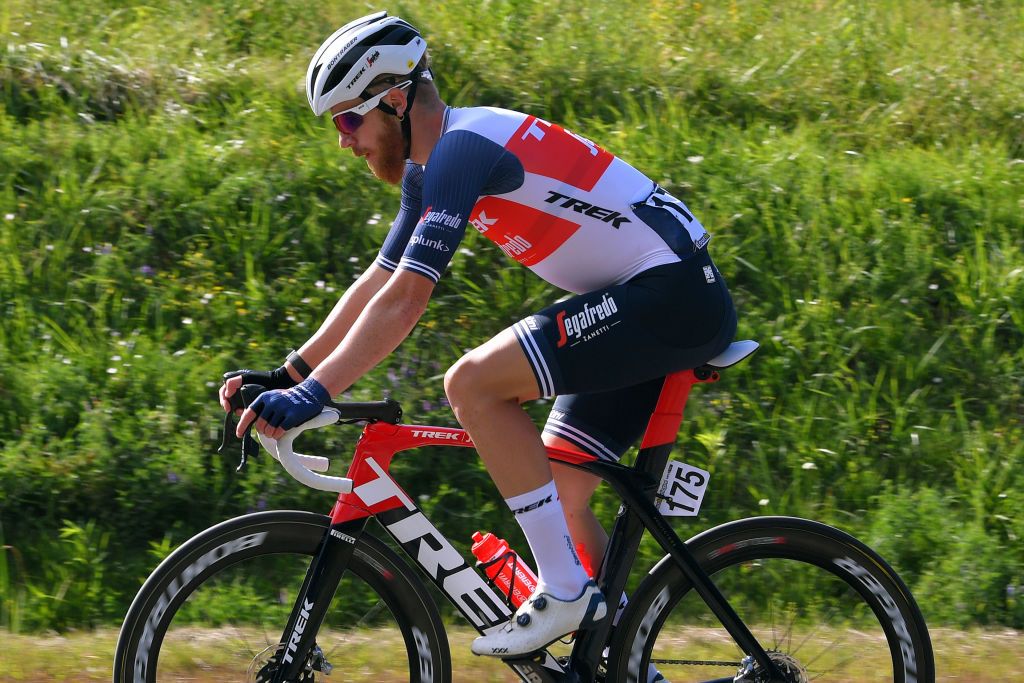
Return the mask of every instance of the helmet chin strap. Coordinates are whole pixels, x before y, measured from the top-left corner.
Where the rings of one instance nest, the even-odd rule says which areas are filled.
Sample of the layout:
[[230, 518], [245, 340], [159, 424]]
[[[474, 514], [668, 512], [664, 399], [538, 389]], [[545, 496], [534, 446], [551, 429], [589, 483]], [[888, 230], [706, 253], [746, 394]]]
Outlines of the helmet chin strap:
[[401, 123], [403, 138], [405, 143], [404, 152], [404, 158], [409, 159], [411, 151], [411, 118], [410, 114], [413, 104], [419, 79], [417, 73], [417, 77], [413, 78], [407, 94], [407, 105], [404, 115], [399, 115], [395, 109], [382, 101], [378, 104], [378, 108], [390, 115], [397, 117]]

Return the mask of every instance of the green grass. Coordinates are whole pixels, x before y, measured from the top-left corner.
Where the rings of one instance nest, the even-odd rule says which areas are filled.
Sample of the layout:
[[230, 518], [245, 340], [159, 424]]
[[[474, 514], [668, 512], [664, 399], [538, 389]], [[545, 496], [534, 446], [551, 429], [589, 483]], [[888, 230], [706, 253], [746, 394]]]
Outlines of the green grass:
[[[76, 632], [63, 636], [23, 636], [1, 633], [8, 647], [0, 654], [0, 682], [62, 683], [109, 680], [116, 632], [111, 629], [88, 633]], [[990, 683], [1013, 680], [1024, 663], [1024, 651], [1019, 647], [1024, 636], [1019, 631], [1001, 630], [971, 630], [965, 631], [941, 629], [933, 633], [939, 682]], [[470, 655], [469, 644], [475, 634], [466, 629], [455, 629], [449, 634], [455, 673], [452, 679], [457, 682], [483, 681], [508, 682], [518, 680], [501, 662]], [[389, 635], [375, 632], [365, 639], [353, 638], [345, 653], [350, 657], [344, 680], [360, 680], [360, 672], [373, 672], [366, 680], [391, 681], [376, 652], [377, 646], [388, 644]], [[216, 649], [208, 644], [217, 642], [219, 635], [211, 632], [205, 640], [208, 645], [193, 652], [192, 660], [202, 660], [206, 668], [181, 663], [182, 676], [197, 683], [211, 683], [225, 679], [218, 677]], [[679, 632], [678, 641], [692, 657], [704, 656], [706, 644], [716, 640], [716, 635], [705, 628]], [[12, 653], [32, 651], [33, 657], [14, 657]], [[392, 669], [396, 683], [402, 674]]]
[[[1001, 1], [561, 2], [491, 0], [434, 4], [404, 2], [392, 8], [417, 24], [429, 40], [442, 95], [455, 105], [502, 105], [545, 116], [597, 141], [681, 196], [714, 234], [711, 248], [740, 308], [740, 336], [759, 340], [763, 350], [716, 385], [695, 392], [681, 438], [683, 457], [713, 472], [700, 528], [739, 516], [784, 512], [838, 524], [884, 550], [936, 623], [1024, 626], [1024, 485], [1024, 88], [1024, 9]], [[300, 489], [264, 459], [237, 476], [235, 454], [218, 455], [220, 414], [213, 398], [220, 373], [233, 367], [268, 367], [303, 342], [355, 276], [372, 262], [397, 203], [397, 193], [371, 178], [360, 161], [338, 151], [330, 124], [310, 118], [300, 86], [307, 59], [325, 35], [370, 7], [361, 2], [308, 6], [289, 0], [138, 5], [11, 0], [0, 8], [0, 542], [0, 625], [18, 631], [117, 623], [144, 577], [167, 550], [217, 520], [266, 506], [329, 509], [329, 498]], [[396, 396], [412, 422], [454, 424], [443, 400], [442, 373], [462, 352], [561, 295], [471, 234], [412, 338], [350, 392], [357, 400]], [[495, 530], [526, 547], [472, 453], [439, 450], [398, 460], [398, 474], [448, 536], [466, 541], [479, 526]], [[342, 432], [313, 437], [312, 451], [348, 453], [356, 435]], [[594, 506], [609, 520], [618, 503], [602, 489]], [[643, 561], [654, 561], [657, 549], [644, 545]], [[547, 405], [530, 407], [540, 421]]]

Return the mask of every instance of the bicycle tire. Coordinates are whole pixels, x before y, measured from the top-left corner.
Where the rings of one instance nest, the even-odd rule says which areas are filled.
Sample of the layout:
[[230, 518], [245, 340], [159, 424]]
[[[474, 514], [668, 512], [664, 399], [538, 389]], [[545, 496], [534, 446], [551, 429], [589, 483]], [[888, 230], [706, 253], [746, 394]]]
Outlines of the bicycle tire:
[[[301, 511], [268, 511], [242, 516], [217, 525], [198, 534], [168, 556], [144, 583], [126, 615], [116, 646], [113, 683], [164, 683], [175, 680], [228, 681], [253, 680], [253, 671], [273, 666], [281, 635], [306, 569], [330, 526], [329, 517]], [[341, 641], [351, 655], [356, 632], [364, 642], [372, 642], [372, 652], [354, 665], [335, 652], [326, 653], [328, 661], [344, 680], [406, 680], [421, 683], [451, 683], [452, 668], [448, 641], [438, 609], [422, 581], [394, 551], [369, 533], [363, 533], [356, 543], [351, 560], [316, 640], [323, 647], [327, 637]], [[244, 672], [238, 669], [255, 648], [250, 642], [261, 637], [252, 621], [272, 612], [264, 626], [267, 649], [255, 653]], [[351, 614], [360, 616], [367, 628], [376, 626], [381, 617], [393, 620], [390, 630], [357, 631], [348, 623], [339, 624], [336, 632], [329, 624], [354, 618]], [[173, 658], [184, 658], [185, 673], [172, 668]], [[320, 680], [320, 674], [307, 669], [302, 681]], [[404, 651], [409, 671], [395, 672], [403, 660], [397, 651]], [[183, 653], [172, 654], [170, 642], [181, 640]], [[378, 677], [373, 668], [385, 666], [391, 678]], [[388, 644], [396, 650], [394, 656], [385, 655]], [[198, 651], [204, 640], [217, 642]], [[168, 663], [161, 669], [161, 654]], [[345, 602], [356, 603], [352, 612]]]
[[[687, 541], [687, 546], [775, 662], [792, 681], [892, 681], [896, 683], [934, 683], [934, 659], [927, 627], [920, 611], [905, 584], [879, 555], [851, 536], [825, 524], [795, 518], [767, 517], [734, 521], [709, 530]], [[647, 683], [651, 662], [667, 680], [676, 683], [731, 680], [741, 672], [743, 654], [668, 555], [654, 567], [635, 592], [612, 636], [607, 680]], [[748, 664], [746, 672], [735, 680], [759, 682], [767, 678]], [[777, 617], [788, 623], [780, 634]]]

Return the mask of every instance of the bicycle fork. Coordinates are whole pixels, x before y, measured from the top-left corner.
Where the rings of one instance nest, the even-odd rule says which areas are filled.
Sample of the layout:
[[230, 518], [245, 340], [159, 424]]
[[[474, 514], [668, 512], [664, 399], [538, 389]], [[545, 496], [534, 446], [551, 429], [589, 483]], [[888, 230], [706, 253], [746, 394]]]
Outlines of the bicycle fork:
[[[297, 680], [308, 661], [316, 638], [341, 579], [354, 552], [356, 542], [367, 525], [368, 517], [332, 524], [322, 540], [315, 556], [309, 567], [294, 604], [289, 620], [279, 641], [281, 649], [277, 669], [268, 683], [283, 683]], [[312, 662], [318, 666], [324, 666], [325, 662]]]

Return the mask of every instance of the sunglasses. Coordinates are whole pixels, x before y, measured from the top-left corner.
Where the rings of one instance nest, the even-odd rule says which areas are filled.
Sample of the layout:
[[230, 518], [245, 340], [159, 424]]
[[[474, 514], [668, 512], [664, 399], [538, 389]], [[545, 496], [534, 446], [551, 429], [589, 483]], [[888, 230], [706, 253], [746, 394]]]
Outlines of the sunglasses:
[[365, 115], [379, 106], [384, 96], [395, 88], [404, 88], [412, 84], [412, 80], [406, 80], [387, 89], [356, 106], [349, 109], [332, 115], [332, 121], [339, 132], [346, 135], [351, 135], [362, 125]]

